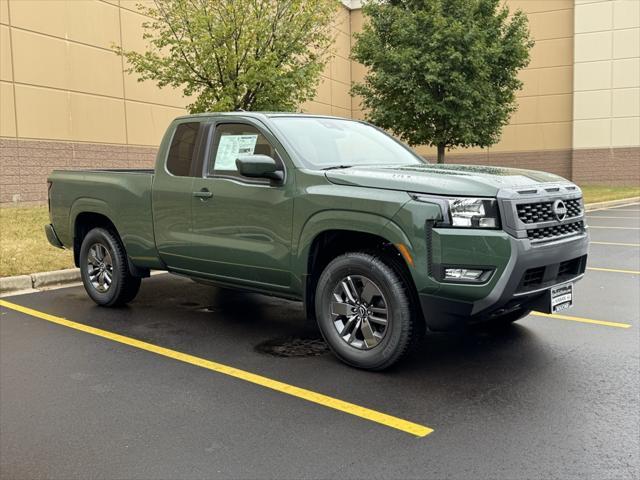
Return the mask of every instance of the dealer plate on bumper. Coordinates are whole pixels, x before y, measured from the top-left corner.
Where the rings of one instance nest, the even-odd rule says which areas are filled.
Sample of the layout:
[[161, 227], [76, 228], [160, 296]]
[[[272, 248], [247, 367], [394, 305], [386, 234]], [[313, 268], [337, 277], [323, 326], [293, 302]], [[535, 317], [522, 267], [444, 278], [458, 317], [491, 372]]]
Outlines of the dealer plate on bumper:
[[551, 288], [550, 293], [551, 313], [556, 313], [569, 309], [573, 304], [573, 283], [566, 283]]

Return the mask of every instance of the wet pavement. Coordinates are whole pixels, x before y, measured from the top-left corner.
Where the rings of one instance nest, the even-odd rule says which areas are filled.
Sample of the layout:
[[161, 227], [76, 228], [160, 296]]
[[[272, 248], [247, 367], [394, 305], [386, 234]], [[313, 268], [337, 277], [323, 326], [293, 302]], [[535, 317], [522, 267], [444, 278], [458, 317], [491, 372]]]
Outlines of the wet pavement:
[[383, 373], [364, 372], [345, 366], [324, 349], [315, 327], [306, 321], [300, 303], [203, 286], [173, 275], [158, 275], [144, 281], [138, 298], [122, 310], [95, 307], [80, 286], [4, 298], [9, 302], [162, 347], [243, 370], [430, 427], [434, 433], [420, 438], [384, 425], [258, 385], [3, 307], [0, 318], [0, 478], [603, 478], [639, 478], [640, 396], [640, 204], [589, 213], [588, 221], [594, 243], [590, 250], [589, 267], [612, 270], [590, 270], [576, 287], [575, 308], [563, 313], [577, 318], [631, 324], [629, 329], [562, 319], [529, 316], [501, 332], [430, 335], [409, 359]]

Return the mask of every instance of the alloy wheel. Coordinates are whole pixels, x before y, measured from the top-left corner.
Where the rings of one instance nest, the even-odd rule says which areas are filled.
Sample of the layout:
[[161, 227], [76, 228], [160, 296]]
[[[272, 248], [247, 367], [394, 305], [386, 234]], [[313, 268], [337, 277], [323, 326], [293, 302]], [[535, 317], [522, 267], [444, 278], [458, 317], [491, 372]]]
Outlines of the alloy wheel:
[[356, 349], [367, 350], [373, 348], [381, 342], [387, 332], [389, 320], [388, 305], [379, 287], [370, 279], [361, 275], [350, 275], [339, 281], [333, 291], [332, 297], [331, 310], [332, 321], [340, 337], [348, 344]]
[[100, 243], [95, 243], [89, 248], [86, 267], [89, 280], [94, 289], [101, 293], [107, 292], [111, 286], [113, 278], [113, 261], [110, 253], [107, 247]]

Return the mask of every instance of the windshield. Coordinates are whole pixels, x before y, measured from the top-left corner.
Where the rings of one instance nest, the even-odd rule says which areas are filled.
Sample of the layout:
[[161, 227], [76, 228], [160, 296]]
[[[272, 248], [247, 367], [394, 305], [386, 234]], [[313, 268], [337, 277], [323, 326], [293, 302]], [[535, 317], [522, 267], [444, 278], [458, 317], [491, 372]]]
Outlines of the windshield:
[[292, 145], [300, 157], [313, 168], [320, 169], [335, 167], [346, 167], [362, 165], [404, 165], [426, 163], [423, 159], [392, 137], [372, 126], [355, 121], [339, 119], [316, 117], [295, 117], [272, 117], [272, 120]]

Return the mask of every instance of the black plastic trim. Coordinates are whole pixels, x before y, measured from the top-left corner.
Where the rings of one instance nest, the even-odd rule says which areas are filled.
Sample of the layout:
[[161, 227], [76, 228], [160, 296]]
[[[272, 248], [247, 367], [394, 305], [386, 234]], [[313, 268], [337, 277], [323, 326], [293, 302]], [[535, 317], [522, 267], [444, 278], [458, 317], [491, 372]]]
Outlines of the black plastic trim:
[[64, 246], [58, 237], [52, 224], [47, 224], [44, 228], [47, 239], [52, 246], [62, 249], [64, 249]]

